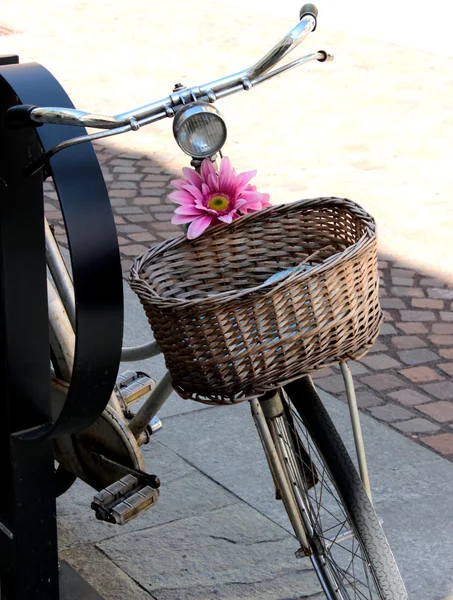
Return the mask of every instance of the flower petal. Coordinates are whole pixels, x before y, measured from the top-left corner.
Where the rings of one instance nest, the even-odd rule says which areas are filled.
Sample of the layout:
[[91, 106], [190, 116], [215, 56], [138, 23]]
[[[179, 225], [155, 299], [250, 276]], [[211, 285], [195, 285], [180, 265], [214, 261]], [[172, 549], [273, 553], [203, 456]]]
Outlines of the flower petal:
[[270, 203], [270, 198], [269, 194], [265, 193], [262, 193], [263, 197], [261, 201], [262, 203], [263, 208], [272, 206], [271, 201]]
[[253, 201], [253, 202], [262, 200], [263, 194], [259, 192], [251, 191], [245, 191], [241, 192], [239, 197], [248, 201]]
[[232, 222], [234, 213], [229, 213], [224, 215], [218, 216], [219, 221], [221, 221], [228, 224]]
[[202, 180], [199, 174], [193, 169], [187, 168], [189, 167], [184, 167], [182, 170], [187, 180], [193, 185], [199, 189], [201, 189], [201, 186]]
[[223, 157], [221, 161], [219, 172], [219, 181], [220, 189], [225, 189], [233, 177], [232, 169], [230, 159], [227, 157]]
[[246, 214], [250, 212], [253, 212], [261, 210], [262, 208], [261, 202], [251, 203], [253, 202], [251, 202], [244, 205], [239, 209], [241, 213]]
[[202, 192], [196, 187], [192, 185], [190, 185], [187, 189], [188, 193], [189, 191], [195, 199], [195, 200], [199, 202], [203, 202], [204, 198], [204, 196]]
[[206, 229], [210, 225], [212, 220], [211, 216], [206, 215], [193, 220], [188, 229], [187, 234], [188, 239], [193, 239], [199, 237]]
[[225, 156], [221, 158], [221, 161], [219, 171], [219, 177], [222, 175], [228, 174], [228, 173], [232, 172], [232, 166], [229, 157]]
[[219, 182], [217, 176], [212, 176], [211, 173], [208, 177], [208, 181], [207, 179], [208, 184], [212, 191], [219, 191]]
[[192, 215], [184, 215], [176, 214], [171, 218], [171, 223], [176, 225], [189, 223], [193, 221], [196, 217]]
[[211, 190], [207, 184], [206, 183], [202, 183], [202, 190], [201, 188], [202, 193], [205, 197], [211, 195], [209, 194], [213, 193], [211, 192], [216, 190]]
[[193, 196], [186, 191], [182, 191], [178, 190], [180, 191], [175, 191], [170, 193], [168, 196], [169, 199], [179, 204], [189, 204], [189, 205], [194, 203], [194, 199]]
[[246, 204], [247, 204], [247, 200], [243, 199], [239, 199], [235, 201], [234, 205], [234, 209], [236, 210], [240, 208], [242, 206]]
[[175, 179], [177, 180], [173, 180], [169, 183], [176, 189], [179, 190], [183, 190], [191, 183], [184, 179]]
[[192, 205], [183, 205], [178, 207], [174, 210], [175, 214], [183, 215], [186, 215], [201, 216], [200, 208], [196, 206]]
[[255, 170], [242, 173], [236, 176], [235, 183], [236, 188], [239, 192], [256, 174], [257, 172], [258, 171]]
[[215, 169], [210, 159], [208, 158], [207, 158], [202, 161], [201, 168], [201, 177], [204, 182], [208, 183], [208, 179], [209, 175], [211, 175], [216, 178], [217, 176]]

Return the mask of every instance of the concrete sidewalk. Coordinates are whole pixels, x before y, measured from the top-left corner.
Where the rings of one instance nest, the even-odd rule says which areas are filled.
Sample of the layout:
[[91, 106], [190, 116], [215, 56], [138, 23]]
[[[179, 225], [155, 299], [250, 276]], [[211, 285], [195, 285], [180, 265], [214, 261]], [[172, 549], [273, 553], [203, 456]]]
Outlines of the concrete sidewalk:
[[[180, 399], [174, 394], [160, 413], [165, 427], [143, 451], [148, 472], [157, 473], [162, 481], [161, 496], [157, 506], [121, 529], [96, 521], [89, 507], [93, 491], [78, 482], [68, 495], [59, 500], [60, 553], [109, 600], [124, 598], [132, 600], [195, 600], [227, 599], [294, 600], [304, 597], [320, 598], [318, 584], [305, 562], [293, 559], [297, 544], [289, 533], [289, 523], [280, 503], [273, 499], [273, 486], [247, 405], [210, 408]], [[367, 416], [362, 416], [376, 506], [407, 584], [411, 600], [445, 600], [453, 598], [453, 522], [451, 518], [451, 499], [453, 495], [453, 465]], [[145, 342], [149, 337], [146, 319], [136, 298], [126, 288], [127, 316], [126, 343]], [[352, 452], [346, 405], [324, 393], [323, 399]], [[139, 364], [158, 378], [163, 372], [162, 361], [157, 360]]]

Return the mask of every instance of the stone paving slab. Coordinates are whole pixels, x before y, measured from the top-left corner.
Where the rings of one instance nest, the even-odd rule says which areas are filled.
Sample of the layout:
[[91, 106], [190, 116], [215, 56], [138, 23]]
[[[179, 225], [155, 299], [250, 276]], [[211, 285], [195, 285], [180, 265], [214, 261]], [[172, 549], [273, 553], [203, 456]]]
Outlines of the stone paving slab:
[[[262, 589], [269, 582], [274, 582], [273, 591], [281, 595], [283, 589], [277, 582], [280, 575], [293, 575], [286, 578], [294, 590], [299, 578], [298, 597], [309, 597], [320, 592], [320, 587], [307, 560], [298, 561], [294, 559], [295, 541], [293, 537], [258, 512], [243, 503], [237, 504], [208, 512], [136, 533], [121, 535], [102, 542], [99, 546], [111, 559], [157, 598], [197, 597], [195, 592], [201, 588], [202, 594], [207, 597], [208, 589], [203, 592], [203, 588], [214, 588], [214, 598], [217, 590], [241, 582], [242, 598], [259, 598], [259, 595], [248, 596], [255, 586]], [[140, 556], [140, 561], [130, 556], [129, 548], [135, 548], [136, 556]], [[233, 597], [239, 596], [233, 590]]]
[[[284, 573], [280, 573], [277, 579], [269, 579], [263, 582], [243, 583], [236, 582], [220, 586], [214, 586], [196, 587], [188, 589], [181, 588], [173, 589], [160, 589], [153, 592], [153, 596], [159, 600], [200, 600], [211, 600], [214, 598], [217, 600], [274, 600], [280, 596], [282, 590], [284, 590], [284, 600], [300, 600], [307, 598], [322, 600], [323, 594], [314, 594], [302, 592], [298, 575]], [[304, 573], [304, 582], [309, 583], [306, 572]]]
[[153, 597], [139, 585], [103, 553], [100, 549], [93, 545], [84, 545], [70, 548], [60, 552], [60, 556], [65, 560], [89, 583], [100, 593], [105, 600], [117, 600], [121, 599], [134, 600], [149, 600]]
[[[93, 495], [93, 490], [79, 480], [69, 493], [58, 500], [59, 527], [59, 546], [62, 551], [81, 544], [90, 544], [114, 537], [175, 521], [195, 515], [202, 514], [237, 503], [237, 498], [223, 487], [208, 479], [174, 452], [156, 440], [152, 440], [150, 444], [142, 448], [147, 472], [158, 474], [163, 483], [158, 504], [151, 510], [147, 511], [127, 524], [121, 527], [98, 521], [90, 507]], [[185, 498], [190, 498], [190, 503], [181, 501]]]
[[[453, 559], [453, 536], [450, 500], [453, 489], [453, 465], [368, 416], [362, 415], [362, 423], [375, 505], [378, 513], [384, 520], [384, 527], [408, 587], [411, 600], [445, 600], [452, 591], [450, 569]], [[159, 440], [209, 477], [228, 489], [244, 501], [285, 529], [290, 526], [280, 504], [273, 499], [272, 483], [247, 405], [243, 404], [235, 407], [221, 407], [208, 411], [172, 417], [166, 421]], [[321, 395], [352, 456], [354, 451], [348, 412], [345, 405], [326, 393]], [[183, 427], [187, 434], [182, 438], [180, 432]]]

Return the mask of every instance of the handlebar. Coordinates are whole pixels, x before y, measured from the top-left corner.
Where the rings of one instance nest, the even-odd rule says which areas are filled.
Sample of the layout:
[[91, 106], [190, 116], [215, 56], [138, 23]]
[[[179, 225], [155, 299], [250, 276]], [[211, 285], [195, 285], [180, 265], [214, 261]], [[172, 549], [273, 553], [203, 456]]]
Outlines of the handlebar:
[[316, 27], [316, 17], [311, 13], [303, 13], [301, 9], [301, 19], [299, 23], [276, 45], [259, 61], [247, 71], [247, 77], [251, 80], [255, 79], [263, 75], [280, 62], [285, 56], [299, 45]]
[[251, 67], [240, 72], [202, 85], [188, 88], [183, 87], [174, 91], [170, 96], [156, 102], [113, 116], [95, 114], [73, 109], [54, 107], [43, 107], [19, 105], [8, 109], [8, 117], [13, 124], [25, 123], [37, 126], [44, 123], [69, 125], [81, 127], [92, 127], [103, 131], [74, 138], [56, 146], [45, 155], [47, 159], [64, 148], [84, 142], [139, 129], [140, 127], [167, 117], [174, 117], [175, 108], [183, 104], [197, 100], [206, 100], [212, 103], [219, 99], [242, 90], [247, 90], [271, 78], [299, 65], [315, 60], [322, 62], [333, 60], [333, 56], [321, 51], [305, 56], [279, 68], [272, 70], [281, 60], [301, 43], [316, 28], [318, 11], [312, 3], [303, 6], [300, 12], [300, 22], [262, 58]]
[[[310, 15], [314, 17], [316, 22], [318, 14], [318, 10], [317, 7], [313, 4], [306, 4], [301, 7], [299, 18], [301, 20], [308, 15]], [[315, 21], [315, 25], [312, 31], [315, 31], [316, 27], [316, 23]]]

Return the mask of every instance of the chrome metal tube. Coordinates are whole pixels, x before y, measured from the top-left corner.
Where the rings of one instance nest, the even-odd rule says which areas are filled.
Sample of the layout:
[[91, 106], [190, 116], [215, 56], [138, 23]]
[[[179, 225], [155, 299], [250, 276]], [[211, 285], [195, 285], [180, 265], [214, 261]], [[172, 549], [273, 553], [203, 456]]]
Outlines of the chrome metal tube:
[[158, 384], [149, 397], [129, 423], [129, 429], [136, 439], [138, 439], [147, 426], [150, 421], [157, 413], [173, 391], [170, 381], [170, 376], [168, 371]]
[[[37, 107], [31, 110], [29, 115], [32, 120], [38, 123], [44, 123], [65, 124], [74, 126], [91, 127], [112, 131], [108, 135], [115, 135], [133, 129], [137, 129], [140, 124], [147, 124], [168, 116], [172, 116], [172, 107], [179, 105], [188, 100], [211, 94], [222, 96], [227, 95], [234, 87], [235, 91], [247, 88], [243, 84], [244, 80], [259, 79], [279, 62], [283, 58], [303, 41], [314, 28], [316, 23], [315, 18], [308, 14], [277, 44], [261, 59], [251, 67], [239, 72], [202, 85], [183, 89], [161, 100], [113, 116], [96, 114], [78, 110], [58, 107]], [[73, 143], [83, 143], [85, 136], [81, 136]], [[98, 139], [108, 134], [102, 133], [97, 137], [89, 137], [89, 139]], [[57, 151], [66, 146], [60, 145]]]
[[[297, 478], [298, 466], [295, 465], [295, 457], [293, 452], [288, 450], [294, 445], [290, 439], [282, 417], [278, 417], [274, 422], [279, 431], [275, 435], [277, 442], [277, 448], [282, 455], [289, 473], [289, 479], [295, 482], [292, 487], [295, 497], [304, 525], [305, 530], [311, 540], [315, 533], [313, 525], [320, 516], [315, 513], [307, 495], [303, 496], [301, 489], [297, 483]], [[328, 600], [346, 600], [338, 588], [329, 571], [326, 562], [323, 557], [315, 553], [310, 555], [310, 559], [319, 579], [324, 592]]]
[[90, 127], [101, 129], [101, 131], [76, 137], [56, 145], [43, 155], [41, 159], [30, 165], [27, 169], [28, 174], [32, 174], [43, 167], [44, 163], [58, 152], [75, 145], [131, 131], [137, 131], [140, 127], [174, 115], [174, 107], [203, 98], [211, 102], [243, 90], [249, 90], [254, 86], [297, 66], [316, 59], [322, 62], [332, 60], [333, 56], [323, 52], [304, 57], [273, 71], [269, 72], [278, 62], [302, 42], [315, 27], [316, 21], [312, 15], [306, 15], [290, 32], [261, 59], [250, 68], [203, 85], [180, 89], [163, 99], [113, 116], [96, 114], [77, 110], [57, 107], [36, 107], [29, 112], [29, 118], [38, 123], [68, 124], [73, 126]]
[[97, 132], [92, 134], [88, 134], [76, 137], [65, 141], [58, 144], [45, 153], [45, 157], [48, 159], [50, 158], [60, 151], [73, 146], [83, 143], [87, 141], [93, 141], [107, 137], [117, 135], [131, 131], [132, 129], [131, 125], [127, 125], [105, 131]]
[[[60, 151], [70, 147], [84, 143], [88, 141], [93, 141], [129, 132], [130, 131], [136, 131], [143, 125], [147, 125], [162, 119], [169, 115], [165, 112], [160, 111], [160, 112], [156, 114], [135, 122], [134, 126], [130, 124], [126, 125], [121, 125], [119, 122], [118, 127], [76, 137], [58, 144], [52, 148], [44, 155], [47, 160]], [[37, 164], [40, 169], [41, 165], [38, 160]]]
[[119, 114], [115, 116], [115, 118], [119, 124], [127, 123], [131, 117], [139, 121], [150, 118], [161, 113], [162, 113], [162, 118], [166, 116], [165, 107], [167, 106], [171, 106], [171, 98], [169, 97], [164, 98], [164, 99]]
[[288, 482], [287, 476], [282, 467], [280, 459], [265, 417], [262, 410], [258, 399], [253, 397], [250, 401], [253, 417], [261, 440], [265, 449], [265, 453], [271, 466], [271, 470], [282, 496], [289, 517], [296, 536], [301, 545], [305, 549], [309, 550], [309, 545], [305, 531], [301, 523], [301, 519], [295, 498]]
[[74, 362], [75, 344], [75, 338], [74, 331], [62, 302], [57, 292], [49, 279], [47, 279], [48, 308], [50, 341], [53, 353], [63, 380], [69, 383], [71, 376]]
[[267, 72], [305, 39], [312, 31], [316, 25], [316, 21], [313, 16], [307, 15], [277, 44], [261, 59], [252, 67], [248, 70], [247, 75], [250, 79], [254, 79], [263, 75]]
[[141, 346], [129, 347], [122, 347], [121, 360], [125, 362], [132, 362], [138, 360], [142, 360], [155, 357], [163, 352], [161, 350], [155, 341]]
[[252, 85], [255, 86], [274, 77], [303, 64], [316, 60], [318, 61], [323, 59], [328, 60], [331, 55], [327, 55], [327, 59], [324, 52], [318, 52], [316, 53], [310, 54], [293, 61], [290, 63], [263, 75], [262, 76], [252, 80]]
[[[54, 355], [59, 367], [63, 380], [70, 383], [74, 361], [75, 345], [76, 341], [74, 325], [75, 319], [75, 308], [72, 281], [58, 247], [51, 249], [56, 244], [46, 219], [45, 224], [46, 254], [50, 248], [54, 261], [54, 273], [50, 268], [56, 289], [48, 278], [47, 282], [49, 327], [50, 340]], [[122, 417], [123, 412], [116, 394], [112, 392], [109, 402], [110, 406]], [[72, 321], [63, 301], [68, 301], [69, 310], [73, 310]]]
[[40, 123], [45, 123], [62, 124], [75, 126], [92, 127], [97, 127], [107, 129], [111, 129], [118, 126], [117, 120], [113, 117], [105, 115], [93, 114], [80, 110], [56, 107], [35, 107], [30, 113], [31, 120]]
[[371, 502], [372, 498], [368, 469], [360, 420], [353, 380], [350, 368], [347, 362], [341, 362], [340, 366], [345, 386], [354, 438], [356, 451], [361, 478], [365, 489]]
[[68, 269], [48, 223], [47, 219], [45, 219], [45, 234], [46, 256], [47, 263], [54, 282], [73, 329], [75, 329], [75, 304], [73, 283]]

